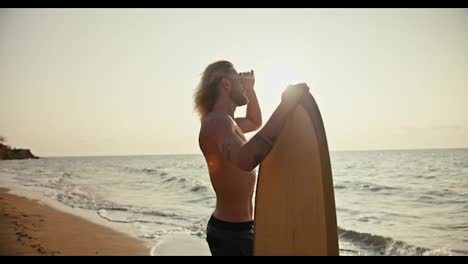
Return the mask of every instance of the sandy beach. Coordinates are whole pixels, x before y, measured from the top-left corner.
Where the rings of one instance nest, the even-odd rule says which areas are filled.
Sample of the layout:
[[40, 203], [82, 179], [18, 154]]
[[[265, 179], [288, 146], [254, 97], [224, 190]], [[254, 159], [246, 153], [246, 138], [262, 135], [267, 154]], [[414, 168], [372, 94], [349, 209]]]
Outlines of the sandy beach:
[[54, 255], [73, 255], [89, 256], [100, 255], [120, 255], [143, 256], [149, 255], [149, 250], [143, 242], [105, 227], [87, 221], [79, 217], [64, 213], [30, 199], [9, 194], [7, 189], [0, 187], [0, 255], [4, 256], [41, 255], [49, 256]]

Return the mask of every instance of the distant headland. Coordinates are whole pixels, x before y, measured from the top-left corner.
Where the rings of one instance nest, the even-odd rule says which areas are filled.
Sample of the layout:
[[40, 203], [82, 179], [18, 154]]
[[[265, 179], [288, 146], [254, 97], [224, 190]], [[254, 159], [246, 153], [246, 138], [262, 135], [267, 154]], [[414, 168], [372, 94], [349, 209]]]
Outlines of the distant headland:
[[6, 142], [6, 138], [2, 136], [0, 136], [0, 160], [22, 159], [38, 159], [38, 157], [32, 154], [30, 150], [28, 149], [19, 149], [13, 148], [7, 145], [2, 144]]

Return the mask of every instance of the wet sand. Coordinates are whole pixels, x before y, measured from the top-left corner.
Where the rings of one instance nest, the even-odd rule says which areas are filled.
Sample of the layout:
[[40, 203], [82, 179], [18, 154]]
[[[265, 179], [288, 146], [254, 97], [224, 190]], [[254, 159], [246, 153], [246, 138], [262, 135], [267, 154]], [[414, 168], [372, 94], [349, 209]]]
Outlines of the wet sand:
[[114, 256], [119, 255], [146, 256], [150, 255], [150, 250], [143, 242], [111, 229], [87, 221], [79, 217], [62, 212], [33, 200], [7, 193], [8, 189], [0, 188], [0, 255], [4, 256], [39, 255], [49, 256], [54, 255], [63, 255], [70, 256], [79, 255], [84, 256], [105, 255]]

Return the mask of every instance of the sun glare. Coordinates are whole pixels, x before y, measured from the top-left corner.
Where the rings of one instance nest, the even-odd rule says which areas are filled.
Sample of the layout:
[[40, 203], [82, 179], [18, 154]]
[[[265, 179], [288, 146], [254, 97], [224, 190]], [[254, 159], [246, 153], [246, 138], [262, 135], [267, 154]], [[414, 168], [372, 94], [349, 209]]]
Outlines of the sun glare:
[[306, 82], [307, 83], [311, 80], [306, 80], [302, 70], [299, 69], [296, 64], [290, 63], [278, 63], [266, 65], [264, 69], [256, 76], [259, 81], [258, 84], [262, 86], [269, 91], [271, 91], [270, 96], [279, 96], [285, 89], [289, 85]]

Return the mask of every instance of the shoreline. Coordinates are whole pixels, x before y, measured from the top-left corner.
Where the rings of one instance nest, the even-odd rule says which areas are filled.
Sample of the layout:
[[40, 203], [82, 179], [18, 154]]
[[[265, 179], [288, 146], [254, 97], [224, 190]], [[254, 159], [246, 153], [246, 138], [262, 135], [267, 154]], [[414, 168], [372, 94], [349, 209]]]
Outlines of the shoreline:
[[82, 218], [59, 210], [35, 200], [9, 193], [8, 189], [0, 187], [0, 255], [4, 256], [8, 255], [17, 256], [25, 255], [66, 256], [78, 255], [83, 256], [115, 256], [119, 255], [138, 256], [150, 256], [150, 250], [144, 242], [104, 226], [93, 223]]

